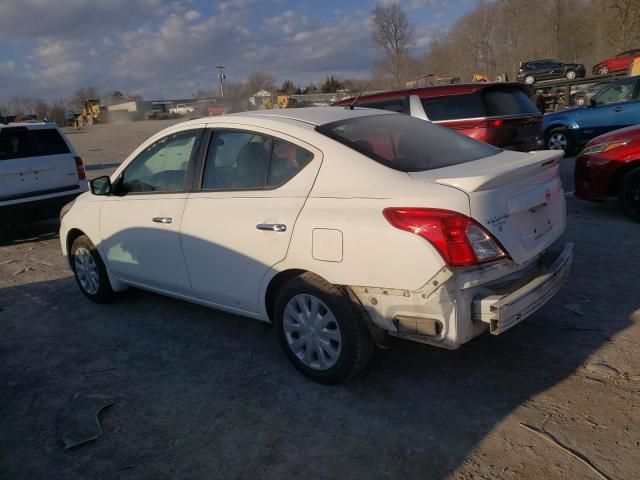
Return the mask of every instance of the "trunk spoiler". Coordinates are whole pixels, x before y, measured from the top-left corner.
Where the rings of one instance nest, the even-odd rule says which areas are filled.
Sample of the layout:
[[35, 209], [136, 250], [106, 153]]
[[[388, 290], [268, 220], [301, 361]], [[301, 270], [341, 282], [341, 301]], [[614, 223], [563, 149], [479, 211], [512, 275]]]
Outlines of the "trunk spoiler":
[[563, 151], [536, 151], [527, 153], [515, 152], [506, 150], [496, 155], [461, 164], [443, 168], [419, 172], [409, 172], [410, 176], [417, 180], [451, 186], [467, 192], [473, 192], [487, 190], [528, 177], [532, 176], [544, 170], [557, 166], [563, 155]]

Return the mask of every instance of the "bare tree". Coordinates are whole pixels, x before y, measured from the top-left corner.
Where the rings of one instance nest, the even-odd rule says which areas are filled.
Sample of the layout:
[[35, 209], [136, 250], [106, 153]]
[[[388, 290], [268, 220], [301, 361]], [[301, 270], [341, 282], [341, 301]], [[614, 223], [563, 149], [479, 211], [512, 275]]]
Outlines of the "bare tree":
[[390, 72], [394, 78], [396, 86], [400, 86], [403, 68], [405, 68], [413, 35], [413, 27], [409, 22], [406, 13], [398, 4], [394, 3], [386, 6], [378, 4], [372, 9], [374, 29], [373, 38], [375, 43], [383, 53]]
[[250, 74], [247, 79], [247, 96], [251, 96], [258, 92], [262, 90], [270, 91], [275, 89], [275, 80], [273, 76], [263, 71], [257, 71]]

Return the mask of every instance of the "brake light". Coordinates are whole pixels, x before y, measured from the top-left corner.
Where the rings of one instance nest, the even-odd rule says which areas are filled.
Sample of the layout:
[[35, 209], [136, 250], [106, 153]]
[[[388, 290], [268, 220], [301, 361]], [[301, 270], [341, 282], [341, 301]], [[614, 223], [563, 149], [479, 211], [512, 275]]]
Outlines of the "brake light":
[[431, 243], [450, 266], [464, 266], [475, 265], [507, 257], [506, 253], [489, 232], [472, 219], [460, 213], [441, 209], [413, 208], [385, 208], [382, 214], [393, 227], [419, 235]]
[[86, 179], [86, 175], [84, 166], [81, 157], [77, 156], [74, 157], [74, 158], [77, 170], [77, 172], [79, 180], [84, 180]]
[[496, 120], [492, 120], [488, 121], [488, 126], [491, 127], [501, 127], [504, 123], [505, 122], [501, 119], [494, 119]]

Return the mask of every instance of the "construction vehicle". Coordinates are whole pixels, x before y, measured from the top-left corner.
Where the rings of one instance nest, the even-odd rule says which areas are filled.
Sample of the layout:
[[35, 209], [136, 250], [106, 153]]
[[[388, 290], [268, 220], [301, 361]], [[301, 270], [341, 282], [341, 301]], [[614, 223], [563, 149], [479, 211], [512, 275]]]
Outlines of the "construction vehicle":
[[80, 128], [84, 125], [92, 126], [95, 123], [103, 123], [106, 121], [107, 107], [100, 105], [99, 99], [89, 99], [83, 103], [82, 111], [76, 116], [76, 128]]

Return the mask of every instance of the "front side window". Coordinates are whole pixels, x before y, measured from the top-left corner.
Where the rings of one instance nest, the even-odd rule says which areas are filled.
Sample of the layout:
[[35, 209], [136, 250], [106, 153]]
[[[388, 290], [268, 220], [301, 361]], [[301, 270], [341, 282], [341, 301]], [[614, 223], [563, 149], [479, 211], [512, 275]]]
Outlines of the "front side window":
[[197, 139], [200, 133], [198, 129], [172, 134], [162, 139], [145, 150], [127, 167], [123, 174], [122, 187], [124, 193], [163, 192], [179, 192], [183, 190], [188, 166]]
[[498, 154], [502, 151], [495, 147], [459, 134], [450, 129], [406, 115], [390, 114], [382, 114], [348, 119], [327, 124], [317, 127], [317, 131], [365, 155], [375, 161], [395, 170], [407, 172], [425, 171], [459, 164]]
[[213, 136], [207, 157], [203, 176], [202, 185], [202, 190], [230, 190], [275, 188], [287, 182], [311, 161], [313, 157], [311, 153], [293, 144], [257, 133], [236, 131], [219, 131]]
[[632, 100], [634, 91], [636, 84], [636, 78], [629, 78], [613, 84], [604, 90], [595, 99], [596, 105], [602, 105], [627, 101]]

